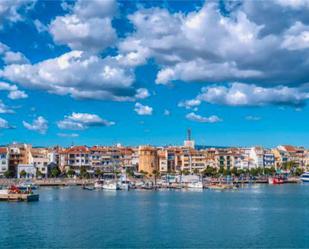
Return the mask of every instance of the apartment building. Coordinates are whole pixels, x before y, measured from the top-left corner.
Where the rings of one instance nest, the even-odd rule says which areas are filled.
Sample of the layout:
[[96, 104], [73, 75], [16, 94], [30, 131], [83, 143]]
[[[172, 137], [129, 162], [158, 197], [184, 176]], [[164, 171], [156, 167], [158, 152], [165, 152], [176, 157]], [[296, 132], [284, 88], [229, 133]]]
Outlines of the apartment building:
[[9, 157], [8, 148], [6, 147], [0, 147], [0, 176], [3, 176], [6, 171], [8, 171], [9, 167]]

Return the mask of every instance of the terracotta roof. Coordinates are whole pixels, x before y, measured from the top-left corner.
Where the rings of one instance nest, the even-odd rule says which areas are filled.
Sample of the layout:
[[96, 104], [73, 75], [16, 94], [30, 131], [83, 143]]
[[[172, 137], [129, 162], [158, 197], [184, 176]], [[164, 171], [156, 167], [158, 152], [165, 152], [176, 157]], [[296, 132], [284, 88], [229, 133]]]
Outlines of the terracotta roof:
[[0, 147], [0, 153], [2, 154], [7, 153], [7, 148], [5, 147]]
[[85, 146], [76, 146], [69, 148], [64, 151], [64, 153], [88, 153], [89, 151], [89, 149]]
[[287, 152], [296, 152], [296, 148], [293, 146], [289, 145], [285, 145], [283, 146]]

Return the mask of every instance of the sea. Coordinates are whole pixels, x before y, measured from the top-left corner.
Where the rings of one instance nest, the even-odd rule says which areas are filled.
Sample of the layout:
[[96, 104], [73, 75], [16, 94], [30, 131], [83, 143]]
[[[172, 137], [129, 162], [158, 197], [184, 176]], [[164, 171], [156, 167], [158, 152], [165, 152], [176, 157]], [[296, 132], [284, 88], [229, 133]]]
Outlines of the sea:
[[236, 190], [219, 191], [207, 190], [199, 191], [177, 190], [160, 190], [156, 191], [142, 190], [120, 191], [84, 190], [79, 187], [65, 187], [61, 188], [43, 187], [39, 188], [40, 200], [36, 202], [0, 202], [0, 248], [309, 248], [309, 185], [301, 184], [267, 185], [246, 185]]

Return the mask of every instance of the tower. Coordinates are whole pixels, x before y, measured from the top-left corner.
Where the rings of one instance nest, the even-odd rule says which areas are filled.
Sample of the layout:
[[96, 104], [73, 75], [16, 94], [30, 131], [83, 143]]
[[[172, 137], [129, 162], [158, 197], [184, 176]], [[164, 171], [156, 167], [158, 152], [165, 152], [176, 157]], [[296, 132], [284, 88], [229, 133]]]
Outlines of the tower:
[[195, 146], [195, 141], [191, 139], [191, 129], [189, 129], [191, 128], [187, 129], [187, 140], [184, 141], [184, 147], [194, 148]]

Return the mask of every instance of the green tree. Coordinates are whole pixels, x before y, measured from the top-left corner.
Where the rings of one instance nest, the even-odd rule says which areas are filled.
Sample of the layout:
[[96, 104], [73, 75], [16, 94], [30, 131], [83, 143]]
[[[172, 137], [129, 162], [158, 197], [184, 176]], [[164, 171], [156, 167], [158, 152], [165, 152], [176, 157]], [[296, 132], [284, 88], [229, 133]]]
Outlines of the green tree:
[[204, 168], [203, 174], [206, 176], [215, 177], [217, 174], [218, 173], [216, 168], [209, 166], [207, 166], [205, 170]]
[[54, 177], [54, 178], [59, 176], [61, 172], [59, 168], [57, 167], [53, 167], [55, 168], [52, 168], [51, 172], [51, 176]]
[[96, 169], [94, 173], [96, 177], [98, 177], [102, 176], [103, 172], [98, 168], [99, 169]]
[[4, 172], [4, 177], [7, 178], [13, 178], [14, 176], [14, 172], [10, 170], [8, 170]]
[[67, 176], [71, 177], [75, 175], [75, 171], [73, 169], [69, 169], [66, 174], [67, 174]]
[[36, 171], [36, 177], [42, 177], [43, 176], [42, 172], [38, 169]]
[[25, 170], [22, 170], [19, 174], [21, 178], [25, 178], [27, 174]]

